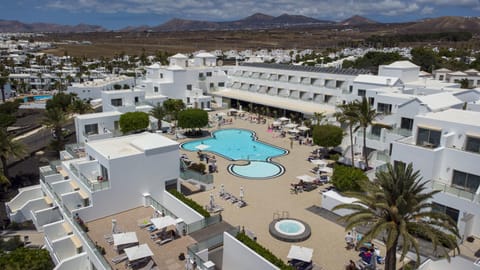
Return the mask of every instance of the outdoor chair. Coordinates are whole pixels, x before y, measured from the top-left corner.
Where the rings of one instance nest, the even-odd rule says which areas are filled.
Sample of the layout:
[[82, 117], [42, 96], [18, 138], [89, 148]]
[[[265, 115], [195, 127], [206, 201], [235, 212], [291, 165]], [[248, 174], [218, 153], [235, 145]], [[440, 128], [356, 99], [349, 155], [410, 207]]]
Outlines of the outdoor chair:
[[158, 239], [160, 240], [155, 241], [156, 244], [163, 245], [174, 240], [173, 236], [169, 236], [169, 237], [162, 239]]
[[237, 203], [237, 207], [241, 208], [247, 206], [247, 203], [243, 200], [239, 200]]
[[147, 231], [152, 232], [156, 231], [157, 229], [154, 225], [150, 225], [152, 226], [147, 227]]
[[117, 264], [123, 261], [127, 260], [127, 258], [128, 258], [126, 254], [123, 254], [119, 255], [111, 259], [112, 263]]
[[238, 200], [235, 196], [231, 196], [229, 200], [232, 204], [233, 204], [237, 202], [238, 202]]
[[140, 270], [150, 270], [154, 267], [155, 263], [154, 260], [151, 259], [144, 267], [137, 269]]

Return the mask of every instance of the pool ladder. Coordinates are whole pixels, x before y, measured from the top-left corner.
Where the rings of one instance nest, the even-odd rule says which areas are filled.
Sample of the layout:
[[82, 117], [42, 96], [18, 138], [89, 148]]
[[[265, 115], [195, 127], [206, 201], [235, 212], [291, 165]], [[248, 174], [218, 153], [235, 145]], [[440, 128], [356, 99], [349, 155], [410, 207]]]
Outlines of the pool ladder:
[[278, 211], [273, 213], [273, 220], [281, 219], [285, 219], [289, 218], [289, 212], [287, 211]]

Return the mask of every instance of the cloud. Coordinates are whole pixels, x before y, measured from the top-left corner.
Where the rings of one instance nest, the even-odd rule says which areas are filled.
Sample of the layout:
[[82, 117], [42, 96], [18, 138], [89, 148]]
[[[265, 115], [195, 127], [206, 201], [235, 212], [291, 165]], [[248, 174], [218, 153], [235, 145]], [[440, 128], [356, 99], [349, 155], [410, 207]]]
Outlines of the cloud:
[[176, 17], [191, 19], [214, 20], [230, 20], [242, 18], [258, 12], [276, 16], [284, 13], [293, 14], [299, 14], [322, 19], [341, 20], [356, 14], [369, 17], [386, 16], [392, 16], [410, 15], [414, 13], [425, 14], [430, 14], [437, 10], [435, 7], [451, 5], [475, 8], [480, 7], [480, 0], [364, 0], [360, 1], [354, 0], [326, 0], [322, 1], [314, 0], [245, 0], [236, 2], [221, 0], [120, 0], [113, 1], [109, 0], [47, 0], [46, 8], [78, 13], [123, 14], [152, 14], [167, 18]]
[[433, 14], [433, 13], [435, 9], [432, 7], [426, 6], [421, 10], [421, 14], [424, 15], [426, 15]]

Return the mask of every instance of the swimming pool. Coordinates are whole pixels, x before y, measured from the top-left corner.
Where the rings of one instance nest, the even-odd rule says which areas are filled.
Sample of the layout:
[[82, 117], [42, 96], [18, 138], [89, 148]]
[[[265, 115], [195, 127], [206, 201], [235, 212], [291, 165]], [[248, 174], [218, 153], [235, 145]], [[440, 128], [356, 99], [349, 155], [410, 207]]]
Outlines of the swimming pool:
[[311, 229], [309, 225], [303, 221], [297, 219], [289, 218], [284, 219], [276, 219], [271, 222], [269, 226], [269, 231], [272, 236], [282, 241], [289, 242], [298, 242], [303, 241], [307, 239], [311, 236]]
[[252, 179], [264, 179], [276, 177], [284, 173], [284, 167], [271, 161], [271, 158], [281, 156], [287, 154], [287, 150], [271, 145], [256, 140], [254, 132], [242, 129], [223, 129], [214, 132], [210, 138], [192, 141], [182, 144], [181, 148], [190, 151], [198, 151], [202, 148], [202, 151], [216, 154], [224, 157], [227, 159], [234, 161], [244, 160], [248, 162], [247, 164], [232, 164], [228, 166], [228, 171], [233, 174], [240, 177]]
[[52, 95], [38, 95], [36, 96], [32, 96], [24, 97], [24, 102], [35, 101], [43, 100], [47, 100], [52, 98]]

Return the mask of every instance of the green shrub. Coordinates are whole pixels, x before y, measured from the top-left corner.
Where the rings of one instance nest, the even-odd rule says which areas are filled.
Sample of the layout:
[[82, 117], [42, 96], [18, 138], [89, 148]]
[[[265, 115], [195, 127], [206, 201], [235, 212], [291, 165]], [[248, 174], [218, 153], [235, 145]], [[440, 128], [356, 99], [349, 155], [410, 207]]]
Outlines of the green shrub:
[[341, 192], [352, 191], [358, 191], [362, 190], [362, 181], [368, 181], [368, 178], [362, 170], [354, 167], [339, 165], [335, 165], [333, 173], [331, 180], [336, 189], [337, 189]]
[[241, 232], [237, 234], [236, 239], [238, 240], [247, 246], [259, 255], [261, 256], [282, 270], [291, 270], [295, 269], [293, 267], [288, 265], [282, 260], [274, 255], [273, 253], [250, 238], [249, 238], [245, 233]]
[[149, 120], [148, 115], [147, 113], [141, 112], [137, 111], [139, 112], [128, 112], [121, 115], [119, 120], [120, 128], [123, 134], [124, 133], [128, 133], [143, 130], [147, 128], [149, 124]]
[[197, 212], [206, 218], [210, 217], [210, 213], [203, 208], [203, 207], [193, 200], [184, 196], [183, 194], [174, 189], [172, 189], [168, 190], [168, 192], [177, 198]]
[[178, 126], [182, 128], [194, 129], [195, 128], [200, 128], [204, 127], [208, 125], [208, 114], [205, 110], [199, 109], [185, 109], [187, 110], [180, 111], [178, 114]]
[[204, 174], [206, 169], [206, 165], [203, 163], [192, 163], [188, 168], [194, 171]]

